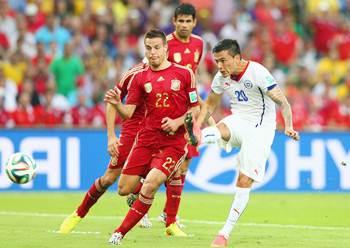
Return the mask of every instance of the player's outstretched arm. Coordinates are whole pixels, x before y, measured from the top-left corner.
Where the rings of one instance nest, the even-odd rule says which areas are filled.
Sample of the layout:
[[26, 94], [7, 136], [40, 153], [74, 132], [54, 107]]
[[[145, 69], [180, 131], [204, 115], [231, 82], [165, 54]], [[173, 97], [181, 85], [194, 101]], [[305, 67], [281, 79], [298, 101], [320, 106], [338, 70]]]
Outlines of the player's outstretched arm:
[[275, 103], [281, 107], [283, 117], [285, 125], [285, 134], [289, 137], [295, 140], [299, 140], [300, 139], [299, 134], [298, 132], [294, 130], [293, 125], [292, 117], [292, 113], [290, 105], [287, 99], [282, 91], [279, 86], [275, 86], [275, 87], [267, 92], [267, 94]]
[[201, 108], [200, 112], [198, 116], [197, 123], [199, 127], [200, 128], [203, 124], [204, 123], [208, 122], [209, 119], [219, 104], [221, 100], [221, 95], [217, 94], [212, 91], [209, 94], [207, 99], [201, 107]]

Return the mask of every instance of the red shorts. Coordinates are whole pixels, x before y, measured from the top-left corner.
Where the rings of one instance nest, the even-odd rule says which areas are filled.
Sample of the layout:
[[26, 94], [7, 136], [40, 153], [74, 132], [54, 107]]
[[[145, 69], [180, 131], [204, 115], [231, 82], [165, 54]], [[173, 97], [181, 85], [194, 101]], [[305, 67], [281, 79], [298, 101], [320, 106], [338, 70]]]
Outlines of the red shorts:
[[128, 158], [122, 171], [122, 174], [131, 175], [137, 175], [145, 177], [152, 168], [156, 168], [162, 171], [168, 178], [172, 177], [177, 170], [183, 162], [186, 156], [185, 146], [182, 150], [173, 146], [156, 147], [159, 145], [149, 145], [135, 144]]
[[188, 146], [188, 153], [186, 157], [186, 159], [192, 159], [194, 157], [198, 157], [199, 155], [198, 147], [197, 146], [189, 145]]
[[120, 143], [122, 144], [118, 147], [119, 155], [117, 159], [113, 158], [111, 158], [108, 168], [111, 169], [116, 169], [123, 168], [123, 167], [128, 156], [131, 150], [135, 140], [136, 134], [134, 135], [125, 135], [121, 134], [120, 139]]

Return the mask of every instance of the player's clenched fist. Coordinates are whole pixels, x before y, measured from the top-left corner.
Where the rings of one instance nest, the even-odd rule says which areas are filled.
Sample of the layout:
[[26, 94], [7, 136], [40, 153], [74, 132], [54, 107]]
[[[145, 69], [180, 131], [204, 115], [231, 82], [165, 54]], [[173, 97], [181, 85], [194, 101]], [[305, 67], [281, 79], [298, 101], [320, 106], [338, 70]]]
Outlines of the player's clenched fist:
[[104, 102], [107, 102], [113, 105], [115, 105], [121, 102], [120, 93], [121, 92], [117, 89], [118, 90], [112, 89], [108, 90], [105, 94], [104, 98]]
[[299, 133], [293, 129], [291, 128], [286, 128], [285, 131], [285, 135], [286, 135], [294, 140], [298, 141], [300, 138]]
[[164, 131], [172, 134], [176, 132], [179, 126], [176, 120], [174, 120], [168, 117], [164, 117], [166, 118], [163, 118], [161, 124], [162, 122], [162, 126], [161, 127]]
[[108, 140], [108, 153], [109, 153], [111, 157], [118, 157], [119, 153], [118, 148], [120, 144], [120, 143], [119, 139], [115, 136], [113, 137], [109, 137]]

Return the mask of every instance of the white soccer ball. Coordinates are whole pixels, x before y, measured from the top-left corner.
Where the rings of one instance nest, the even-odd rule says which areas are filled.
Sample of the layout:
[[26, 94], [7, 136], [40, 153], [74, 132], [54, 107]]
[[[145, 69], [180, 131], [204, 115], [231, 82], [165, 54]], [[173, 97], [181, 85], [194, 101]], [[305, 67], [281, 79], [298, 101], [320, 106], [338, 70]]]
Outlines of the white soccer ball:
[[11, 181], [18, 184], [24, 184], [29, 182], [35, 177], [36, 163], [34, 159], [30, 156], [26, 154], [19, 152], [18, 153], [12, 154], [8, 160], [5, 169], [6, 173]]

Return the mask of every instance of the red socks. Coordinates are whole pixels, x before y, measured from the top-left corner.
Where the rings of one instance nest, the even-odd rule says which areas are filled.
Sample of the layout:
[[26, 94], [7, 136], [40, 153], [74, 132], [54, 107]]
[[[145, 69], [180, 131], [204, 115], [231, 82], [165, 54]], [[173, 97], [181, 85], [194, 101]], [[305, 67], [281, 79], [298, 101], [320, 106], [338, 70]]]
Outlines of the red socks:
[[138, 195], [143, 185], [143, 178], [137, 185], [133, 192], [133, 194], [137, 195], [137, 193]]
[[185, 175], [181, 175], [181, 177], [175, 177], [171, 179], [172, 180], [167, 183], [166, 193], [167, 197], [164, 211], [166, 214], [166, 226], [168, 226], [171, 224], [176, 222], [176, 215], [177, 215], [180, 203], [182, 191], [183, 190]]
[[182, 183], [182, 188], [184, 186], [185, 182], [186, 174], [182, 174], [180, 175]]
[[123, 236], [137, 224], [148, 211], [152, 204], [154, 198], [147, 197], [140, 193], [138, 199], [137, 199], [129, 210], [121, 225], [114, 231], [116, 232], [120, 232]]
[[[100, 196], [104, 194], [105, 190], [101, 191], [103, 192], [98, 191], [94, 182], [86, 194], [81, 204], [78, 208], [77, 211], [77, 215], [83, 218], [87, 214], [89, 210], [97, 201], [100, 197]], [[97, 179], [96, 182], [100, 184], [100, 179]]]

